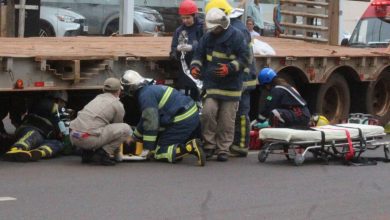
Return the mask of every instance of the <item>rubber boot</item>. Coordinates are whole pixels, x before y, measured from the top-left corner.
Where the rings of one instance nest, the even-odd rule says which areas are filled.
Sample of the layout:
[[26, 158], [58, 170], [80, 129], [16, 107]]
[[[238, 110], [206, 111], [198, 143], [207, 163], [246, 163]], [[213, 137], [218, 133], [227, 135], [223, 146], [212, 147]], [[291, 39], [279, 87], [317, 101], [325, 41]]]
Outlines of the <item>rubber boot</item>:
[[179, 147], [180, 151], [180, 153], [176, 152], [176, 160], [177, 160], [184, 157], [189, 154], [196, 156], [198, 160], [198, 165], [203, 166], [205, 165], [206, 160], [206, 156], [202, 148], [202, 142], [198, 139], [193, 139], [189, 141], [184, 146]]
[[30, 153], [32, 157], [33, 162], [34, 161], [37, 161], [46, 156], [46, 154], [43, 150], [39, 149], [33, 149], [35, 150], [31, 150]]
[[9, 151], [5, 153], [4, 158], [4, 160], [9, 161], [21, 162], [25, 162], [32, 161], [32, 156], [30, 152], [16, 147], [12, 147]]

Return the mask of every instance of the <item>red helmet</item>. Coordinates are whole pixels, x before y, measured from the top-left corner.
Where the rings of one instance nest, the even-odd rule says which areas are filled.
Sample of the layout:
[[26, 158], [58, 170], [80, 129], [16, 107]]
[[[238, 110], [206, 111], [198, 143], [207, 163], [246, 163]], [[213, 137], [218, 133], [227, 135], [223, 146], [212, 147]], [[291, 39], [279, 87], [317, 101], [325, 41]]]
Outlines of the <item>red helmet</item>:
[[196, 4], [193, 0], [185, 0], [180, 4], [179, 9], [179, 15], [191, 15], [197, 13], [198, 13], [198, 8]]

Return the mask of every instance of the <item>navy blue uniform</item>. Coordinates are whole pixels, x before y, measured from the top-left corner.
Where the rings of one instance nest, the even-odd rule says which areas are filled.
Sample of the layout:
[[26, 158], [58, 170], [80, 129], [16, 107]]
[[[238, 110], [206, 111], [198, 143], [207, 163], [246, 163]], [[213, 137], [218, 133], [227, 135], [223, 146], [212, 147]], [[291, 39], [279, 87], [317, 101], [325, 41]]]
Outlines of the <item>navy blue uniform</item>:
[[[194, 19], [194, 23], [192, 26], [188, 27], [183, 24], [177, 28], [174, 34], [172, 39], [170, 56], [176, 60], [180, 60], [181, 52], [176, 50], [179, 43], [179, 37], [184, 31], [188, 37], [188, 44], [192, 45], [192, 51], [186, 52], [185, 57], [185, 61], [189, 69], [191, 61], [193, 57], [193, 54], [197, 47], [200, 39], [203, 35], [203, 21], [196, 17]], [[180, 68], [178, 78], [176, 89], [186, 89], [186, 95], [188, 94], [196, 101], [200, 100], [198, 89], [193, 81], [184, 73], [182, 68]]]
[[241, 20], [237, 18], [233, 18], [231, 21], [231, 25], [243, 33], [245, 39], [248, 44], [249, 52], [249, 66], [244, 69], [243, 80], [243, 91], [236, 116], [234, 138], [233, 145], [231, 149], [232, 153], [240, 153], [234, 151], [240, 151], [245, 150], [244, 155], [246, 155], [246, 152], [249, 146], [250, 130], [250, 122], [249, 118], [250, 104], [250, 91], [255, 89], [257, 81], [256, 78], [256, 70], [251, 40], [251, 36], [248, 30]]
[[54, 156], [64, 149], [64, 145], [62, 141], [58, 139], [59, 135], [59, 130], [58, 125], [59, 119], [56, 115], [57, 113], [58, 107], [54, 100], [49, 98], [43, 98], [31, 104], [28, 108], [28, 114], [24, 118], [21, 125], [15, 132], [16, 136], [19, 140], [12, 146], [24, 150], [30, 150], [37, 149], [43, 152], [43, 157], [52, 157]]
[[136, 137], [143, 140], [144, 145], [144, 149], [155, 150], [155, 158], [167, 160], [174, 163], [176, 155], [176, 150], [179, 145], [182, 145], [191, 138], [193, 133], [199, 128], [199, 114], [197, 106], [191, 98], [170, 87], [159, 85], [149, 85], [140, 89], [136, 94], [142, 114], [141, 118], [134, 133]]
[[[213, 34], [210, 32], [206, 33], [201, 39], [190, 66], [195, 65], [201, 67], [201, 80], [203, 80], [203, 89], [206, 91], [207, 97], [229, 101], [239, 101], [242, 93], [243, 70], [248, 66], [249, 58], [249, 51], [247, 43], [240, 31], [230, 25], [225, 31], [218, 35]], [[232, 70], [226, 77], [220, 77], [215, 74], [216, 69], [219, 68], [219, 64], [228, 64]]]
[[260, 112], [261, 116], [268, 118], [270, 123], [272, 127], [308, 127], [310, 120], [310, 113], [307, 106], [306, 102], [294, 88], [290, 86], [279, 86], [279, 85], [272, 88], [269, 95], [266, 99], [265, 107], [261, 113]]

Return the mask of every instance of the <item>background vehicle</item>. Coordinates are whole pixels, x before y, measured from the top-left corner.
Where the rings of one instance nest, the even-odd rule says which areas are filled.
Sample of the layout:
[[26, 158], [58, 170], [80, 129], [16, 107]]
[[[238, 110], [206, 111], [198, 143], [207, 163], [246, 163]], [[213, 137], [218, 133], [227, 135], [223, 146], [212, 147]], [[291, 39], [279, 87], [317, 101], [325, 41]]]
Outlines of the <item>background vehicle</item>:
[[390, 0], [387, 1], [373, 1], [364, 13], [355, 28], [349, 40], [350, 41], [344, 40], [343, 45], [353, 47], [388, 47], [390, 43]]
[[[48, 0], [43, 0], [41, 4], [46, 6], [50, 6], [64, 8], [74, 11], [83, 15], [88, 21], [88, 34], [93, 35], [111, 35], [119, 30], [119, 10], [120, 4], [119, 0], [69, 0], [71, 1], [63, 0], [54, 1]], [[153, 32], [159, 30], [164, 31], [163, 17], [157, 11], [147, 7], [143, 7], [135, 6], [134, 11], [134, 33]]]
[[86, 19], [81, 15], [72, 11], [65, 9], [46, 6], [41, 6], [40, 11], [40, 26], [39, 37], [53, 37], [72, 36], [83, 35], [87, 33], [88, 27], [86, 23]]

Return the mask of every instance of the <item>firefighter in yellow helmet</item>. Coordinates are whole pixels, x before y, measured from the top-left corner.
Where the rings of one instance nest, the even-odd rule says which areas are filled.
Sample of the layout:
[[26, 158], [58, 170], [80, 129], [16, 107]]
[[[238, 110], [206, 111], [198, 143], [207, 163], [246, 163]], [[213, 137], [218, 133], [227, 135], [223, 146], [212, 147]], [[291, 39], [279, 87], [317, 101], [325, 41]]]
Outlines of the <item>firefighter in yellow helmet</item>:
[[205, 10], [206, 15], [210, 9], [214, 8], [218, 8], [222, 10], [226, 15], [230, 15], [230, 14], [233, 10], [233, 8], [229, 3], [227, 0], [210, 0], [208, 4], [206, 5]]

